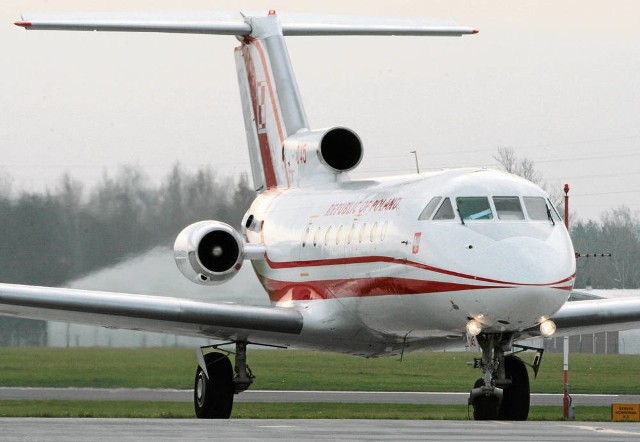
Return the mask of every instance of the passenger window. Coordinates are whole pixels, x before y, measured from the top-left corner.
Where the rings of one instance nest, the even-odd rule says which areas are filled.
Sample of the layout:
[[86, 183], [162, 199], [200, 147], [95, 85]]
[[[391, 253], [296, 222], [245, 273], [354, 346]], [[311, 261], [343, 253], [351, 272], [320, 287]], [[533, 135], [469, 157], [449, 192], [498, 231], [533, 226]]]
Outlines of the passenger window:
[[336, 236], [336, 245], [338, 245], [342, 242], [343, 234], [343, 227], [344, 226], [340, 225]]
[[381, 231], [381, 235], [380, 240], [383, 241], [385, 239], [388, 227], [389, 222], [387, 221], [386, 220], [382, 227]]
[[316, 247], [320, 240], [321, 231], [321, 227], [318, 227], [314, 235], [313, 246]]
[[524, 204], [530, 219], [533, 220], [542, 220], [549, 221], [549, 215], [547, 211], [547, 207], [545, 199], [541, 197], [524, 197]]
[[310, 231], [310, 226], [307, 226], [303, 236], [302, 243], [302, 247], [305, 247], [308, 240], [309, 235]]
[[524, 220], [524, 215], [520, 201], [517, 196], [513, 196], [499, 197], [497, 196], [492, 198], [497, 212], [498, 218], [502, 220]]
[[332, 241], [333, 235], [333, 231], [334, 229], [330, 226], [327, 231], [325, 235], [325, 245], [329, 245]]
[[352, 243], [354, 231], [355, 231], [355, 224], [352, 224], [349, 230], [347, 237], [347, 243], [350, 244]]
[[378, 233], [378, 224], [376, 221], [372, 227], [370, 234], [370, 242], [372, 242], [372, 243], [376, 241]]
[[418, 219], [421, 220], [429, 220], [435, 210], [442, 199], [442, 197], [433, 197], [421, 213]]
[[487, 197], [458, 197], [456, 201], [460, 215], [463, 220], [488, 220], [493, 219], [493, 214], [490, 207], [489, 202]]
[[363, 223], [363, 224], [360, 229], [359, 233], [358, 242], [361, 243], [363, 242], [365, 234], [366, 228], [366, 223]]
[[450, 199], [447, 196], [433, 218], [435, 220], [451, 220], [455, 219], [455, 216]]

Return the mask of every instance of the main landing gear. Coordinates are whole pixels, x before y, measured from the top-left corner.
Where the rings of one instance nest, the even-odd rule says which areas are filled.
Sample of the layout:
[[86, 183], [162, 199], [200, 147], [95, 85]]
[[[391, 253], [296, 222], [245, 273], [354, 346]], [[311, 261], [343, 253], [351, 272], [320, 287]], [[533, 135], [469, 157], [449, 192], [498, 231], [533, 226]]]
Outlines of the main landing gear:
[[232, 367], [229, 357], [221, 352], [212, 352], [203, 355], [199, 348], [198, 357], [199, 365], [196, 371], [194, 390], [194, 401], [195, 413], [198, 418], [211, 419], [229, 419], [232, 410], [234, 395], [248, 389], [253, 381], [253, 376], [246, 362], [246, 342], [236, 342], [235, 371]]
[[[513, 334], [482, 334], [478, 336], [478, 341], [482, 350], [482, 358], [475, 360], [474, 366], [482, 370], [483, 376], [476, 381], [470, 395], [468, 403], [473, 406], [473, 415], [475, 420], [526, 420], [528, 416], [530, 403], [530, 396], [529, 379], [525, 362], [513, 354], [505, 355], [505, 351], [510, 351], [513, 346]], [[536, 375], [539, 368], [543, 351], [538, 349], [532, 367]], [[533, 349], [525, 346], [521, 349]]]

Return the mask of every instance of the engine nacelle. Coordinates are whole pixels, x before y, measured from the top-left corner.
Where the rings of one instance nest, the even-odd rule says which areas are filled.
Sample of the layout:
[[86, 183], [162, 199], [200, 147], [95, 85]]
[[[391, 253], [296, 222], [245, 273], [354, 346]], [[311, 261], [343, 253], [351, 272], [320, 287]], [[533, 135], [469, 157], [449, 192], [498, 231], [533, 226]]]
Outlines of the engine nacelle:
[[351, 130], [343, 127], [334, 127], [325, 132], [320, 140], [318, 154], [320, 161], [328, 166], [332, 169], [339, 172], [346, 172], [352, 170], [361, 162], [363, 155], [363, 150], [362, 143], [358, 135]]
[[227, 224], [219, 221], [208, 220], [191, 224], [180, 232], [174, 243], [174, 258], [178, 267], [185, 277], [196, 283], [206, 285], [222, 283], [236, 275], [240, 269], [245, 258], [254, 259], [261, 258], [264, 254], [264, 247], [259, 245], [246, 244], [243, 238], [234, 228]]
[[347, 172], [355, 168], [363, 158], [363, 147], [359, 136], [353, 131], [344, 127], [332, 127], [332, 128], [308, 131], [297, 133], [287, 138], [284, 145], [284, 157], [292, 159], [291, 163], [304, 164], [310, 162], [312, 157], [317, 155], [319, 162], [330, 169], [333, 173]]

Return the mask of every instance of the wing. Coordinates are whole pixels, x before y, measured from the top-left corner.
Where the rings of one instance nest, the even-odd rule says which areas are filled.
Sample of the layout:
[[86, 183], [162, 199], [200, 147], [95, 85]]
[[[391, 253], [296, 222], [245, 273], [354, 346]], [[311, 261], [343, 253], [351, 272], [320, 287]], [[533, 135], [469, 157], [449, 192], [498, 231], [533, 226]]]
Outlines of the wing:
[[0, 315], [97, 325], [106, 327], [148, 331], [227, 340], [244, 340], [255, 343], [285, 345], [302, 331], [303, 316], [296, 309], [275, 307], [243, 305], [231, 303], [212, 303], [160, 296], [153, 296], [7, 284], [0, 284]]
[[621, 299], [603, 299], [568, 302], [551, 318], [557, 325], [557, 335], [572, 335], [586, 333], [594, 333], [606, 331], [614, 331], [640, 328], [640, 298], [623, 298]]
[[[554, 336], [560, 336], [586, 334], [610, 331], [618, 331], [636, 329], [640, 329], [640, 297], [629, 297], [631, 298], [585, 300], [568, 302], [550, 318], [555, 322], [557, 328]], [[540, 330], [536, 328], [531, 328], [522, 333], [522, 337], [540, 337]]]

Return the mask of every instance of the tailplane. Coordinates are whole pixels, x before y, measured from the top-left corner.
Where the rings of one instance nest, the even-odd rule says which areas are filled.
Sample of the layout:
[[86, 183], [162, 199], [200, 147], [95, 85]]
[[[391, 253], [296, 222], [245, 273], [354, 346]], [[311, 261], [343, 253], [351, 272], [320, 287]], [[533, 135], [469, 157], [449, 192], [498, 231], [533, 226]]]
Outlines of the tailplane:
[[25, 17], [14, 24], [29, 29], [182, 33], [234, 35], [243, 43], [234, 51], [254, 183], [257, 190], [298, 187], [336, 181], [340, 175], [353, 169], [361, 162], [363, 151], [361, 140], [355, 132], [343, 127], [310, 130], [284, 40], [286, 35], [367, 35], [458, 36], [477, 33], [475, 29], [460, 27], [450, 22], [437, 22], [413, 19], [398, 19], [344, 16], [330, 16], [288, 15], [289, 22], [282, 23], [273, 10], [265, 16], [244, 16], [242, 21], [221, 13], [207, 13], [194, 15], [178, 14], [101, 14], [97, 13], [44, 15]]

